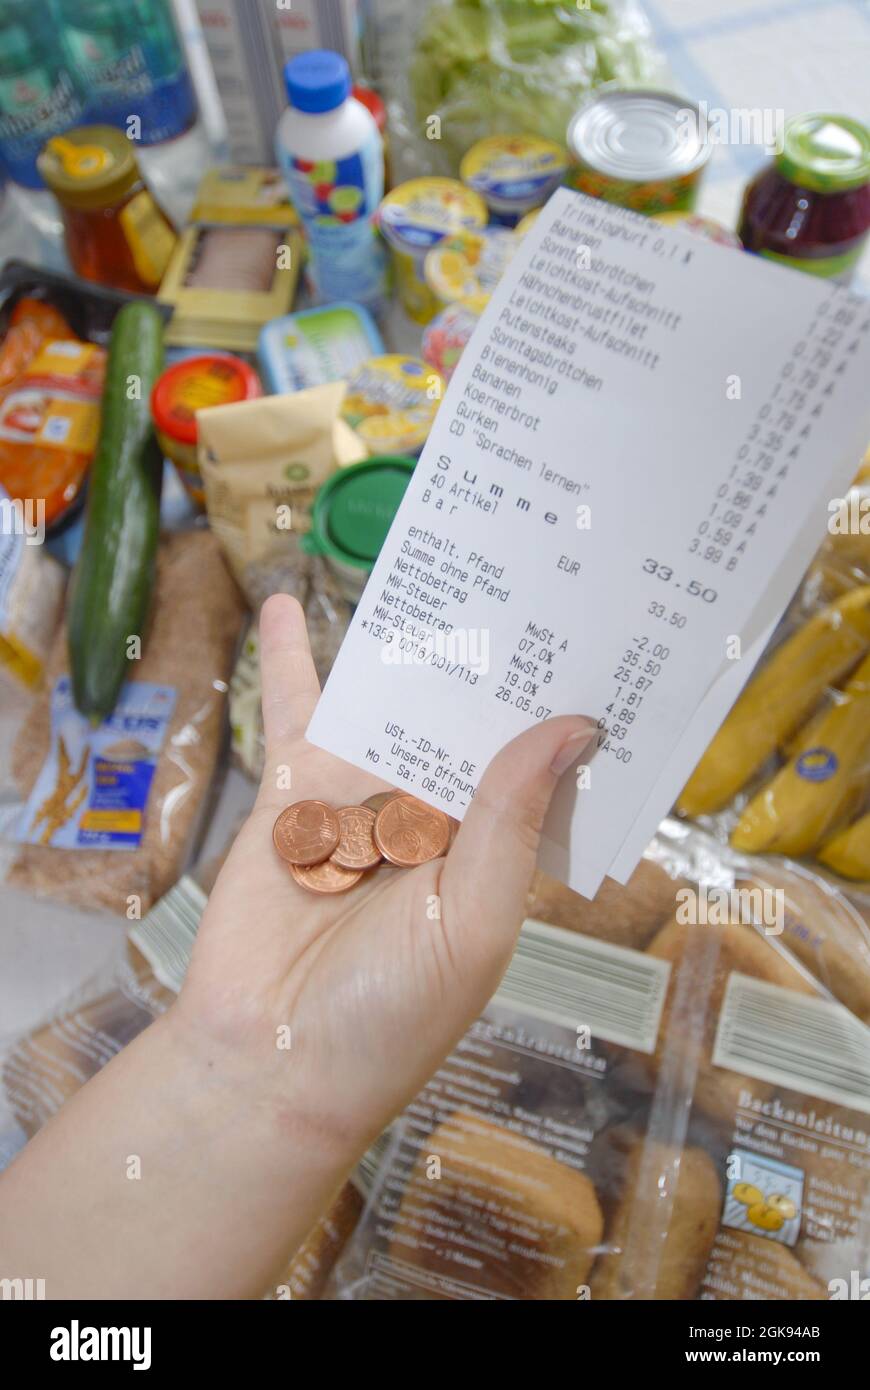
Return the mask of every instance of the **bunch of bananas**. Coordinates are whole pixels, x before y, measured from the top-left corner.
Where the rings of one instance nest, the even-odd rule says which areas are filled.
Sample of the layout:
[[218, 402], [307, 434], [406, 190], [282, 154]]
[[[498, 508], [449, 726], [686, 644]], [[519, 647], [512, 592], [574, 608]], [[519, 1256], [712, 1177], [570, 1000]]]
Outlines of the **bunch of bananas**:
[[[735, 849], [750, 853], [775, 853], [795, 857], [810, 854], [848, 878], [870, 880], [870, 812], [865, 813], [870, 792], [870, 583], [870, 534], [829, 535], [806, 580], [811, 595], [840, 593], [777, 647], [737, 701], [684, 788], [676, 807], [682, 815], [695, 816], [720, 812], [777, 753], [783, 759], [778, 771], [751, 797], [730, 837]], [[866, 581], [852, 588], [858, 576]]]

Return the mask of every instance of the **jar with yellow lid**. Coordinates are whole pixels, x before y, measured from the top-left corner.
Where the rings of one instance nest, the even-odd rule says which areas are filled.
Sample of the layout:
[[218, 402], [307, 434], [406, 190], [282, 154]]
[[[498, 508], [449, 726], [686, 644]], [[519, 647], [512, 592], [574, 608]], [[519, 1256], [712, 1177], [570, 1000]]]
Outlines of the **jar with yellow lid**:
[[145, 186], [139, 170], [133, 144], [122, 131], [109, 126], [97, 125], [74, 128], [49, 140], [37, 159], [40, 175], [59, 202], [63, 217], [67, 252], [73, 269], [83, 278], [119, 290], [137, 293], [153, 293], [159, 286], [176, 241], [174, 229]]

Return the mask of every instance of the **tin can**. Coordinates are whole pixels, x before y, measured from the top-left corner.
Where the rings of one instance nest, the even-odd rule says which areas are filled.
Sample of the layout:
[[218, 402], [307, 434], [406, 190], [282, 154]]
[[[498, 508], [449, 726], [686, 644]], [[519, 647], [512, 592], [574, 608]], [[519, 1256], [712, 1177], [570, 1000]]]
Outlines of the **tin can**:
[[712, 150], [699, 107], [685, 98], [657, 91], [612, 89], [598, 93], [580, 108], [569, 125], [567, 141], [572, 162], [565, 181], [573, 189], [644, 214], [692, 210], [696, 199], [700, 178]]

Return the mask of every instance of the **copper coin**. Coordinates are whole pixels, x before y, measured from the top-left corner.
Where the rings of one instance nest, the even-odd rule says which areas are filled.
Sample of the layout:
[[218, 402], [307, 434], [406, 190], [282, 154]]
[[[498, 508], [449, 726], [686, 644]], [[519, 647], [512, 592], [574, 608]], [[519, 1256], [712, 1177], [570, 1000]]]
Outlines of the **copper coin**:
[[377, 815], [374, 830], [375, 843], [387, 860], [398, 866], [413, 867], [438, 857], [447, 849], [450, 838], [450, 824], [448, 818], [442, 811], [431, 807], [409, 794], [401, 794], [390, 799]]
[[288, 864], [305, 866], [317, 864], [329, 858], [339, 842], [340, 826], [337, 813], [324, 802], [317, 800], [305, 800], [290, 805], [278, 816], [273, 829], [273, 840], [279, 854]]
[[378, 813], [388, 801], [398, 796], [404, 794], [396, 790], [392, 790], [376, 794], [366, 799], [362, 804], [376, 813]]
[[340, 840], [331, 857], [331, 862], [349, 870], [367, 870], [381, 862], [383, 856], [373, 840], [373, 829], [376, 817], [374, 810], [363, 805], [342, 807], [338, 812], [340, 827]]
[[294, 878], [302, 887], [319, 894], [333, 894], [343, 892], [353, 887], [363, 876], [363, 870], [354, 871], [343, 868], [330, 859], [315, 865], [303, 866], [290, 863], [289, 868]]

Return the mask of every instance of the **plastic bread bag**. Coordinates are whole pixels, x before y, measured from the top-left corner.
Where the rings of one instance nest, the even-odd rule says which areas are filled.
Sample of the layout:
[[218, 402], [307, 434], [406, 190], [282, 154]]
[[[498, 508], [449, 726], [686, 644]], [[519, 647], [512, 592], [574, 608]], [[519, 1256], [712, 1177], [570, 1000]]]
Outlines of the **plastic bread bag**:
[[382, 1158], [363, 1216], [326, 1292], [331, 1297], [356, 1300], [504, 1299], [545, 1300], [589, 1299], [594, 1266], [610, 1249], [605, 1232], [606, 1211], [617, 1200], [619, 1173], [610, 1136], [627, 1128], [644, 1135], [655, 1088], [647, 1068], [625, 1066], [634, 1055], [649, 1058], [654, 1051], [670, 973], [667, 963], [596, 936], [528, 918], [501, 986], [484, 1013], [394, 1126], [391, 1144]]
[[[666, 821], [626, 889], [608, 882], [591, 903], [539, 876], [529, 902], [552, 923], [527, 919], [506, 978], [484, 1015], [398, 1122], [359, 1226], [327, 1291], [339, 1299], [690, 1299], [719, 1297], [828, 1298], [827, 1282], [865, 1264], [870, 1218], [861, 1208], [870, 1147], [859, 1105], [870, 1106], [866, 1030], [784, 943], [790, 930], [843, 928], [861, 960], [865, 932], [845, 901], [825, 886], [805, 904], [803, 922], [789, 924], [790, 866], [781, 865], [777, 883], [758, 878], [767, 861], [732, 860], [714, 838]], [[803, 1207], [786, 1183], [792, 1119], [784, 1120], [778, 1147], [764, 1137], [776, 1103], [806, 1129], [800, 1160], [808, 1176]], [[768, 1146], [780, 1168], [755, 1196]], [[799, 1043], [784, 1059], [776, 1043], [790, 1029]]]
[[564, 144], [570, 118], [591, 89], [611, 80], [623, 86], [662, 85], [665, 70], [654, 48], [648, 22], [635, 0], [593, 0], [582, 6], [560, 0], [431, 0], [413, 5], [392, 0], [367, 0], [364, 50], [371, 80], [387, 99], [394, 183], [426, 173], [457, 175], [461, 158], [478, 139], [494, 134], [533, 134]]
[[639, 1061], [656, 1090], [644, 1133], [623, 1127], [604, 1137], [621, 1160], [619, 1195], [607, 1210], [606, 1245], [591, 1278], [592, 1298], [637, 1298], [809, 1300], [856, 1296], [848, 1291], [870, 1266], [870, 1029], [836, 997], [858, 997], [840, 967], [849, 959], [865, 990], [870, 981], [867, 927], [842, 896], [799, 866], [718, 854], [715, 840], [667, 821], [652, 846], [653, 854], [686, 882], [675, 917], [656, 933], [644, 953], [670, 966], [670, 978], [656, 1050]]
[[151, 624], [143, 635], [142, 653], [111, 717], [95, 730], [73, 707], [68, 675], [65, 628], [60, 631], [49, 660], [45, 688], [35, 701], [16, 742], [12, 766], [23, 800], [21, 812], [4, 833], [16, 843], [7, 882], [23, 891], [55, 897], [73, 906], [102, 907], [121, 915], [142, 914], [176, 882], [190, 855], [206, 809], [225, 734], [228, 686], [245, 609], [215, 540], [206, 529], [167, 534], [160, 543]]
[[[328, 676], [350, 623], [351, 607], [342, 595], [334, 576], [321, 556], [307, 554], [301, 549], [298, 536], [292, 533], [287, 536], [287, 551], [283, 556], [249, 564], [245, 572], [245, 589], [255, 613], [271, 593], [288, 593], [297, 598], [304, 608], [311, 651], [321, 687]], [[254, 780], [262, 776], [265, 752], [262, 718], [258, 635], [256, 620], [249, 628], [230, 682], [230, 714], [233, 760]]]
[[[0, 1133], [0, 1169], [3, 1165], [3, 1135], [8, 1132], [9, 1158], [55, 1114], [60, 1106], [173, 1003], [183, 982], [197, 930], [213, 885], [232, 842], [219, 855], [196, 866], [195, 876], [186, 875], [142, 919], [129, 927], [125, 959], [108, 973], [91, 981], [63, 1004], [51, 1021], [12, 1044], [0, 1063], [0, 1118], [8, 1119]], [[320, 1296], [333, 1265], [362, 1208], [364, 1191], [377, 1158], [372, 1154], [360, 1165], [352, 1183], [346, 1183], [329, 1212], [320, 1218], [300, 1249], [292, 1256], [275, 1287], [263, 1292], [263, 1297], [279, 1299], [314, 1299]]]

